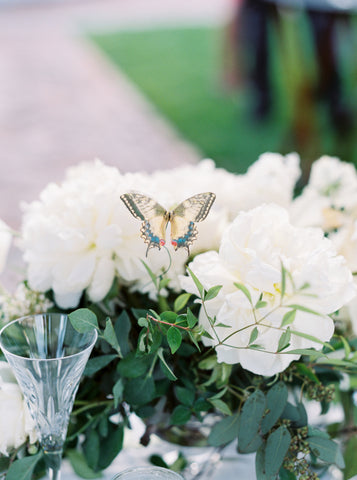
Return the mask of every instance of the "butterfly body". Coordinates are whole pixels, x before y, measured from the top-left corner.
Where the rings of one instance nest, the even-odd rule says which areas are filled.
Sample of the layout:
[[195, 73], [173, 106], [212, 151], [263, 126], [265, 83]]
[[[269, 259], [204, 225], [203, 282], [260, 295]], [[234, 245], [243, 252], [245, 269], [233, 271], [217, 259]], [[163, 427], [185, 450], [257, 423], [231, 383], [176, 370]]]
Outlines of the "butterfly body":
[[141, 230], [141, 236], [148, 245], [147, 252], [151, 248], [157, 247], [159, 249], [166, 244], [165, 238], [165, 234], [168, 223], [171, 223], [171, 243], [175, 250], [182, 248], [186, 248], [189, 254], [189, 247], [197, 237], [198, 231], [194, 223], [204, 220], [208, 214], [215, 199], [215, 194], [208, 192], [195, 195], [185, 200], [170, 212], [165, 209], [152, 198], [140, 193], [129, 193], [125, 194], [120, 197], [129, 210], [135, 218], [142, 220]]

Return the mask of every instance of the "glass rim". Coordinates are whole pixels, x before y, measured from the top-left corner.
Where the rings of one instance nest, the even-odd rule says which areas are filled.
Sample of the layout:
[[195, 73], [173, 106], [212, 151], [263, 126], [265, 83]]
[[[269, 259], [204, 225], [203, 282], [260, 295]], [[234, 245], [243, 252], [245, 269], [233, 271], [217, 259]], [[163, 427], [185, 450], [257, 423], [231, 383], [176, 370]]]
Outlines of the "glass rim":
[[179, 473], [175, 472], [174, 471], [167, 468], [155, 466], [154, 465], [152, 466], [145, 466], [129, 467], [124, 470], [123, 471], [116, 474], [111, 480], [120, 480], [121, 476], [132, 473], [138, 473], [145, 472], [149, 473], [154, 472], [169, 474], [178, 480], [183, 480], [183, 478]]
[[[88, 350], [91, 350], [94, 346], [96, 342], [98, 337], [98, 333], [95, 327], [93, 327], [93, 338], [89, 341], [88, 345], [78, 352], [72, 354], [54, 358], [32, 358], [21, 355], [16, 354], [8, 350], [3, 344], [2, 338], [2, 334], [6, 329], [12, 325], [33, 317], [54, 316], [63, 316], [69, 319], [69, 315], [65, 313], [57, 312], [47, 312], [45, 313], [38, 313], [25, 315], [21, 317], [17, 318], [6, 324], [0, 329], [0, 348], [3, 352], [6, 351], [6, 354], [18, 358], [22, 358], [28, 361], [41, 362], [56, 361], [61, 360], [68, 358], [72, 358], [78, 355], [81, 355]], [[90, 333], [89, 331], [84, 333]]]

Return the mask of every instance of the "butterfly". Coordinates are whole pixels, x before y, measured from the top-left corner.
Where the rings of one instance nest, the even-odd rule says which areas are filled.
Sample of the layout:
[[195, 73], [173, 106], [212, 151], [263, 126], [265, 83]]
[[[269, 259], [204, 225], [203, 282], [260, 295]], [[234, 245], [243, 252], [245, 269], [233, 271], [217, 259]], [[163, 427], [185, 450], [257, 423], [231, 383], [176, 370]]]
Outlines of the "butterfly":
[[146, 195], [139, 193], [128, 193], [121, 195], [121, 199], [134, 217], [142, 221], [141, 230], [141, 237], [147, 245], [146, 257], [150, 248], [156, 247], [160, 249], [165, 245], [165, 233], [169, 221], [171, 225], [171, 243], [176, 251], [180, 248], [186, 248], [189, 255], [189, 247], [197, 237], [198, 231], [194, 223], [203, 221], [207, 216], [216, 197], [214, 193], [207, 192], [195, 195], [183, 201], [173, 211], [168, 211], [152, 198]]

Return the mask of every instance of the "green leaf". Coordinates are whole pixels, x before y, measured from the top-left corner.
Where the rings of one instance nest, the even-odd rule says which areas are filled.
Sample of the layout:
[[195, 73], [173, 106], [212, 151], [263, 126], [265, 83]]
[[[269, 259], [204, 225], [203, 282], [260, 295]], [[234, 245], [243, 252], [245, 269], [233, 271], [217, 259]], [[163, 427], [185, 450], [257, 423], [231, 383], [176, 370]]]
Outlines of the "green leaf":
[[124, 389], [124, 399], [128, 404], [138, 406], [148, 403], [155, 397], [155, 383], [152, 377], [153, 376], [134, 378], [126, 382]]
[[129, 339], [129, 335], [131, 328], [131, 323], [130, 318], [127, 312], [123, 310], [115, 322], [114, 327], [115, 332], [118, 340], [121, 352], [124, 357], [128, 354], [130, 350]]
[[345, 480], [348, 480], [356, 475], [357, 475], [357, 454], [356, 456], [357, 448], [357, 436], [352, 436], [349, 440], [346, 447], [344, 455], [345, 467], [344, 476]]
[[282, 419], [289, 419], [294, 425], [295, 426], [299, 428], [307, 425], [307, 416], [306, 411], [302, 403], [298, 403], [298, 404], [299, 405], [295, 406], [290, 403], [288, 401], [281, 416]]
[[324, 316], [318, 312], [315, 311], [307, 307], [300, 305], [294, 304], [290, 304], [292, 305], [287, 305], [287, 308], [291, 308], [295, 310], [299, 310], [304, 312], [306, 313], [310, 313], [317, 316]]
[[90, 310], [86, 308], [81, 308], [76, 310], [69, 314], [69, 318], [75, 330], [76, 330], [80, 333], [84, 333], [92, 331], [94, 329], [98, 329], [98, 323], [96, 315]]
[[100, 447], [100, 451], [98, 465], [98, 469], [102, 470], [108, 467], [113, 461], [117, 456], [122, 449], [123, 446], [124, 430], [123, 426], [114, 424], [112, 422], [108, 422], [108, 435], [104, 438], [101, 439]]
[[242, 291], [249, 301], [249, 302], [252, 306], [252, 300], [251, 295], [249, 291], [246, 286], [240, 283], [236, 282], [235, 281], [234, 286], [237, 288]]
[[296, 310], [293, 309], [293, 310], [288, 311], [283, 317], [281, 325], [281, 328], [288, 325], [292, 324], [294, 322], [296, 315]]
[[286, 426], [282, 425], [269, 435], [266, 446], [265, 453], [265, 471], [268, 477], [272, 477], [276, 476], [280, 469], [284, 460], [286, 454], [289, 448], [291, 441], [291, 436]]
[[262, 445], [258, 448], [255, 459], [255, 463], [256, 479], [259, 480], [269, 480], [266, 474], [265, 469], [265, 453], [266, 443], [262, 443]]
[[332, 346], [326, 342], [324, 342], [319, 339], [318, 338], [311, 335], [300, 332], [299, 331], [291, 330], [291, 334], [307, 339], [319, 344], [320, 344], [333, 351], [334, 350]]
[[86, 479], [93, 479], [102, 477], [101, 473], [95, 472], [89, 467], [83, 454], [77, 450], [70, 449], [65, 452], [68, 458], [75, 473], [79, 476]]
[[193, 390], [186, 388], [181, 387], [176, 385], [175, 390], [175, 394], [179, 402], [184, 405], [191, 407], [193, 405], [195, 398], [195, 393]]
[[216, 398], [212, 398], [207, 400], [213, 405], [215, 409], [221, 412], [226, 415], [232, 415], [232, 412], [228, 405], [223, 401], [220, 399]]
[[171, 423], [174, 425], [183, 425], [187, 423], [190, 420], [191, 416], [191, 409], [186, 406], [182, 405], [178, 405], [173, 411], [171, 417]]
[[113, 387], [114, 407], [115, 408], [117, 408], [119, 404], [119, 402], [123, 399], [124, 385], [122, 379], [120, 378], [115, 384]]
[[218, 286], [211, 287], [206, 293], [204, 297], [204, 301], [208, 301], [217, 297], [218, 294], [222, 287], [222, 285], [218, 285]]
[[344, 468], [344, 462], [342, 454], [339, 447], [337, 443], [330, 439], [325, 438], [320, 436], [314, 435], [307, 439], [312, 452], [315, 456], [321, 459], [321, 460], [330, 464], [335, 463], [339, 468]]
[[103, 355], [89, 359], [87, 363], [84, 371], [84, 375], [88, 376], [92, 376], [106, 366], [115, 359], [119, 357], [115, 354], [109, 354], [107, 355]]
[[313, 348], [309, 348], [311, 349], [294, 349], [281, 352], [283, 354], [293, 354], [309, 356], [309, 357], [314, 358], [326, 357], [326, 355], [321, 352], [317, 351]]
[[38, 462], [42, 457], [43, 455], [42, 451], [41, 451], [35, 455], [30, 456], [19, 459], [12, 463], [6, 475], [6, 480], [31, 480], [32, 474]]
[[255, 326], [250, 335], [249, 341], [249, 344], [251, 344], [255, 341], [258, 336], [258, 328], [256, 327]]
[[177, 351], [180, 346], [182, 341], [182, 337], [181, 333], [178, 328], [174, 327], [170, 327], [167, 333], [167, 340], [172, 354], [173, 354]]
[[287, 470], [282, 467], [279, 472], [279, 480], [296, 480], [296, 477], [294, 473]]
[[197, 317], [194, 315], [190, 309], [189, 307], [187, 310], [187, 323], [189, 327], [190, 328], [192, 329], [196, 324], [198, 321]]
[[159, 348], [157, 352], [158, 356], [160, 360], [160, 365], [163, 372], [168, 379], [172, 381], [176, 381], [177, 379], [176, 375], [174, 373], [167, 363], [164, 357], [163, 350], [163, 348]]
[[348, 359], [351, 353], [351, 348], [347, 340], [342, 336], [340, 336], [341, 341], [342, 341], [345, 352], [345, 359]]
[[209, 444], [216, 447], [227, 444], [237, 438], [238, 433], [239, 415], [232, 415], [224, 418], [219, 422], [213, 426], [209, 435], [208, 440]]
[[149, 367], [151, 360], [152, 356], [136, 356], [134, 352], [130, 352], [127, 356], [119, 361], [117, 369], [118, 373], [123, 377], [132, 378], [136, 378], [141, 376], [145, 374]]
[[278, 350], [276, 351], [280, 352], [288, 347], [291, 338], [291, 334], [290, 327], [288, 327], [282, 334], [279, 340], [278, 346]]
[[95, 470], [97, 467], [99, 458], [100, 446], [100, 437], [96, 430], [91, 429], [87, 435], [85, 440], [83, 444], [83, 451], [86, 462], [90, 469]]
[[286, 289], [286, 276], [287, 272], [282, 262], [281, 263], [281, 299], [282, 301], [285, 295]]
[[173, 324], [175, 323], [178, 316], [178, 314], [172, 311], [165, 311], [160, 314], [160, 318], [161, 320], [171, 324]]
[[156, 289], [158, 288], [158, 276], [153, 273], [153, 272], [147, 264], [141, 259], [141, 261], [149, 275]]
[[260, 300], [256, 303], [255, 308], [256, 309], [258, 309], [263, 308], [267, 306], [267, 302], [265, 301]]
[[313, 381], [314, 383], [319, 384], [321, 383], [317, 376], [315, 374], [310, 367], [303, 363], [296, 363], [296, 367], [297, 371], [305, 377]]
[[241, 411], [238, 428], [238, 450], [242, 453], [251, 453], [257, 450], [261, 444], [262, 440], [259, 434], [260, 427], [266, 408], [266, 402], [265, 397], [262, 391], [256, 389], [248, 398], [244, 404]]
[[103, 335], [106, 341], [117, 351], [118, 355], [122, 358], [122, 355], [118, 341], [113, 325], [110, 318], [107, 318], [106, 323], [105, 329]]
[[190, 293], [183, 293], [177, 297], [174, 302], [174, 311], [177, 312], [178, 312], [184, 308], [187, 304], [189, 299], [190, 299], [191, 295]]
[[203, 286], [197, 277], [192, 271], [191, 269], [187, 267], [187, 271], [188, 271], [196, 286], [198, 290], [200, 296], [202, 300], [204, 297], [205, 290]]
[[268, 409], [268, 413], [263, 417], [261, 425], [261, 431], [263, 435], [267, 433], [275, 424], [278, 420], [282, 414], [287, 403], [288, 395], [288, 390], [284, 382], [280, 381], [273, 386], [266, 394], [266, 405]]

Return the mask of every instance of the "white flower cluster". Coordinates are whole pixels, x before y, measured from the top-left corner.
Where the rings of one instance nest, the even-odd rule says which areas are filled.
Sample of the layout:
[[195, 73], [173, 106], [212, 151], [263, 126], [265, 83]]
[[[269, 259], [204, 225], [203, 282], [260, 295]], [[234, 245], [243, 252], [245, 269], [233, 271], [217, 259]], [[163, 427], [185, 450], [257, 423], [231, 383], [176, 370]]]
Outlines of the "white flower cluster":
[[20, 389], [12, 372], [11, 368], [8, 363], [1, 361], [0, 364], [0, 454], [7, 455], [11, 452], [11, 449], [20, 447], [29, 437], [30, 443], [34, 443], [38, 438], [34, 429], [34, 423], [30, 415]]
[[12, 320], [27, 315], [32, 314], [43, 313], [49, 310], [54, 304], [50, 300], [46, 298], [45, 294], [41, 292], [35, 291], [27, 287], [25, 283], [20, 283], [13, 294], [5, 290], [0, 287], [0, 318], [2, 323], [7, 323]]
[[[300, 196], [295, 199], [291, 206], [290, 212], [293, 223], [302, 226], [314, 226], [322, 228], [334, 244], [338, 253], [344, 256], [351, 271], [357, 274], [357, 170], [351, 163], [343, 162], [334, 157], [324, 156], [312, 164], [309, 181]], [[347, 308], [348, 311], [341, 314], [351, 320], [353, 330], [357, 334], [357, 297], [350, 302]]]
[[[200, 192], [211, 191], [216, 192], [216, 200], [210, 213], [205, 221], [197, 225], [200, 234], [192, 247], [192, 254], [212, 249], [218, 249], [223, 231], [240, 210], [250, 208], [264, 201], [274, 201], [281, 204], [291, 201], [293, 186], [299, 173], [298, 158], [295, 154], [285, 157], [275, 154], [264, 154], [246, 175], [236, 175], [215, 167], [213, 161], [205, 160], [196, 165], [190, 165], [170, 170], [159, 170], [151, 174], [143, 173], [121, 174], [116, 168], [107, 166], [98, 160], [70, 168], [62, 185], [49, 184], [41, 194], [39, 200], [23, 206], [22, 246], [27, 267], [27, 277], [30, 287], [39, 291], [53, 290], [57, 304], [64, 308], [72, 308], [77, 305], [84, 290], [92, 301], [98, 302], [106, 296], [116, 276], [123, 285], [130, 285], [133, 290], [152, 293], [154, 287], [142, 262], [143, 258], [154, 273], [159, 273], [165, 270], [169, 262], [168, 255], [153, 248], [145, 259], [146, 246], [140, 236], [140, 224], [128, 211], [120, 199], [121, 194], [134, 190], [149, 195], [169, 211], [188, 197]], [[178, 275], [184, 273], [187, 253], [181, 250], [172, 255], [173, 263], [169, 272], [172, 290], [179, 288]]]
[[[300, 355], [285, 353], [290, 350], [314, 347], [320, 348], [319, 342], [330, 340], [334, 330], [333, 320], [328, 316], [353, 298], [356, 293], [351, 274], [342, 256], [337, 256], [332, 242], [324, 237], [322, 230], [294, 227], [289, 221], [287, 210], [271, 204], [258, 207], [248, 212], [241, 212], [224, 233], [219, 252], [207, 252], [197, 256], [189, 266], [206, 290], [217, 285], [223, 285], [217, 297], [206, 302], [200, 313], [200, 321], [211, 336], [212, 340], [205, 338], [204, 343], [216, 346], [218, 361], [229, 363], [240, 363], [244, 368], [257, 374], [272, 375], [285, 369], [293, 359], [298, 359]], [[319, 313], [318, 315], [298, 309], [289, 324], [284, 326], [282, 322], [285, 314], [293, 309], [289, 305], [300, 305]], [[197, 294], [197, 288], [191, 277], [186, 276], [181, 279], [182, 286], [186, 291]], [[289, 349], [279, 352], [279, 341], [283, 333], [289, 331]], [[286, 292], [282, 295], [282, 264], [289, 273], [286, 282]], [[248, 291], [251, 299], [240, 289], [234, 284], [242, 284]], [[249, 348], [254, 329], [254, 344], [258, 348]], [[263, 302], [261, 308], [253, 309], [258, 301]], [[305, 336], [315, 337], [317, 341]], [[215, 319], [214, 324], [208, 318]]]

